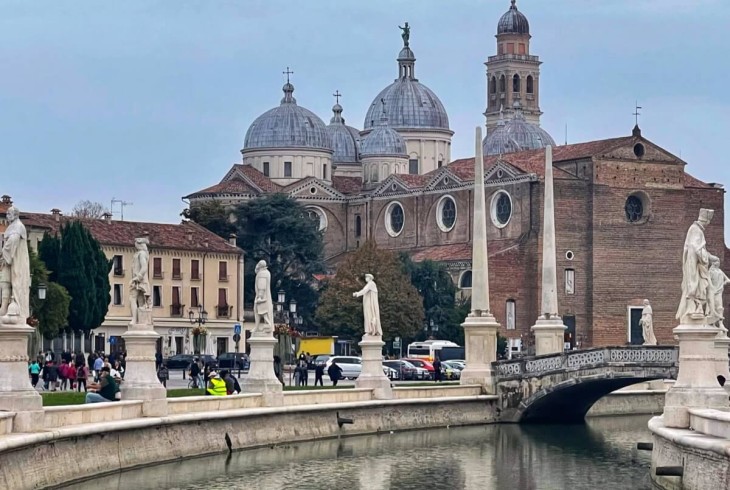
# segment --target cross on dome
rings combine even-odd
[[[289,84],[290,82],[290,75],[295,73],[292,71],[290,71],[290,69],[287,65],[286,69],[287,70],[281,73],[286,75],[286,83]]]
[[[332,95],[336,98],[336,104],[339,104],[339,98],[343,95],[339,93],[339,90],[335,90],[337,91]]]

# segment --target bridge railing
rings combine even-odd
[[[493,365],[498,377],[503,378],[533,376],[540,376],[549,372],[567,370],[577,370],[592,367],[633,364],[641,366],[675,366],[678,361],[678,348],[674,346],[617,346],[615,347],[599,347],[539,356],[528,357],[512,360],[496,361]]]

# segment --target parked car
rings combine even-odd
[[[360,376],[362,369],[362,360],[360,357],[350,356],[332,356],[326,361],[325,368],[326,372],[334,361],[342,370],[342,378],[354,380]]]
[[[222,369],[240,369],[246,371],[250,368],[250,362],[248,356],[244,353],[234,353],[230,352],[228,353],[224,353],[219,355],[218,360],[218,367]]]
[[[314,358],[314,359],[312,363],[313,364],[315,368],[320,365],[326,365],[327,362],[330,357],[333,357],[330,355],[319,355]]]
[[[409,362],[402,360],[385,360],[382,365],[389,367],[398,371],[401,380],[413,380],[424,379],[425,370],[419,369]]]
[[[382,365],[383,371],[383,373],[391,380],[398,380],[400,379],[400,375],[398,370],[393,368],[386,365]]]
[[[428,361],[419,359],[406,358],[402,360],[409,362],[418,368],[422,368],[428,372],[428,379],[434,379],[434,368],[432,363]]]
[[[178,354],[173,356],[166,359],[165,360],[168,369],[187,369],[189,365],[193,362],[195,356],[191,354]]]
[[[460,379],[461,373],[461,369],[456,366],[457,365],[453,365],[448,361],[442,361],[441,367],[442,379],[451,380],[456,380]]]
[[[447,361],[442,361],[442,364],[446,364],[461,371],[465,368],[465,362],[460,360],[451,360]]]

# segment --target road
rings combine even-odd
[[[183,370],[170,370],[170,378],[167,383],[167,389],[188,388],[189,378],[187,375],[183,380]],[[287,375],[284,380],[286,385],[295,385],[293,374],[293,372],[290,378],[286,372]],[[314,371],[309,371],[309,377],[308,384],[313,387],[315,378]],[[356,381],[352,380],[340,380],[337,385],[354,385]],[[240,378],[238,375],[238,371],[233,370],[233,374],[240,379],[244,379],[247,373],[241,372]],[[323,381],[325,386],[333,385],[326,374]]]

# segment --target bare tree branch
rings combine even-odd
[[[104,213],[109,212],[101,203],[88,200],[80,200],[74,207],[71,212],[72,216],[80,218],[98,219],[102,217]]]

